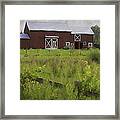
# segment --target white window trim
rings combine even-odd
[[[45,36],[45,38],[59,38],[59,36]]]
[[[51,44],[51,39],[50,38],[45,38],[45,48],[46,50],[48,46],[52,47],[51,46],[50,42]],[[47,40],[47,39],[50,39],[49,43]],[[46,45],[46,43],[47,43],[47,44]]]
[[[45,40],[45,49],[57,49],[58,47],[58,40],[59,39],[55,38],[46,37]],[[57,44],[56,48],[53,48],[53,39],[56,39],[56,44]],[[47,39],[51,39],[50,40],[48,43]],[[48,48],[46,47],[51,46]],[[47,44],[46,45],[46,43],[47,43]],[[51,44],[50,45],[50,43],[51,43]]]
[[[72,48],[74,48],[74,43],[71,43],[70,46]]]
[[[58,48],[58,39],[56,37],[56,41],[54,41],[56,43],[56,47],[54,48],[53,47],[53,38],[52,41],[52,49],[56,49]]]
[[[65,42],[65,46],[68,46],[70,47],[70,42]],[[67,45],[67,44],[68,44],[69,45]]]
[[[93,43],[91,42],[89,42],[88,45],[88,47],[93,47]]]
[[[85,41],[83,41],[83,45],[87,45],[87,42]]]
[[[74,37],[74,41],[81,41],[81,34],[75,34]]]
[[[74,46],[74,43],[71,43],[71,46]]]

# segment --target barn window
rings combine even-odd
[[[70,47],[70,42],[66,42],[66,46],[69,47]]]
[[[93,43],[89,42],[88,45],[88,47],[93,47]]]
[[[74,36],[74,40],[77,41],[81,41],[81,35],[79,34],[75,34]]]
[[[87,45],[87,42],[85,41],[84,40],[83,45]]]
[[[71,48],[74,48],[74,43],[71,43]]]

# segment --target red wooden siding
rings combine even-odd
[[[31,31],[26,30],[25,32],[29,32],[28,33],[30,37],[30,40],[21,40],[20,45],[21,50],[23,48],[29,48],[38,49],[42,48],[40,49],[45,49],[45,36],[56,36],[60,37],[58,39],[58,48],[63,48],[65,47],[65,43],[67,42],[74,43],[74,45],[75,49],[86,48],[88,48],[88,44],[89,42],[93,43],[93,35],[85,34],[81,34],[81,41],[75,42],[74,39],[74,34],[71,34],[71,32],[61,31],[51,31],[35,30],[29,30]],[[85,45],[83,45],[83,43],[85,40],[87,44]]]
[[[82,42],[86,41],[86,45],[82,45],[82,48],[88,48],[88,44],[89,42],[93,43],[93,35],[86,34],[82,34],[81,36],[81,40]]]
[[[45,48],[45,36],[58,36],[59,37],[58,40],[58,48],[63,48],[65,46],[65,42],[72,42],[73,43],[74,42],[71,36],[71,33],[69,32],[64,32],[50,31],[30,31],[30,35],[29,33],[31,39],[30,42],[30,47],[33,48]]]
[[[28,40],[25,39],[21,39],[23,40],[20,40],[20,48],[23,49],[27,49],[25,48],[29,49],[30,47],[30,40],[26,39]]]

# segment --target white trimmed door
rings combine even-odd
[[[48,36],[50,37],[45,37],[45,49],[57,49],[58,47],[58,37],[53,36],[55,37],[51,36]]]

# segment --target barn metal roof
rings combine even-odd
[[[39,30],[54,31],[68,31],[72,33],[73,34],[94,34],[92,30],[90,29],[92,28],[86,27],[76,26],[72,27],[74,26],[70,26],[65,22],[56,22],[58,21],[54,22],[46,22],[32,21],[27,21],[28,28],[31,30]]]
[[[62,23],[56,22],[38,22],[28,21],[28,26],[30,30],[42,30],[53,31],[51,30],[56,31],[70,31],[72,30],[68,28],[67,23],[66,25],[63,21]]]
[[[94,34],[91,28],[85,27],[74,27],[76,28],[72,27],[72,31],[71,34]]]
[[[30,37],[29,38],[28,34],[23,33],[21,34],[20,35],[20,39],[28,39],[29,41]]]

